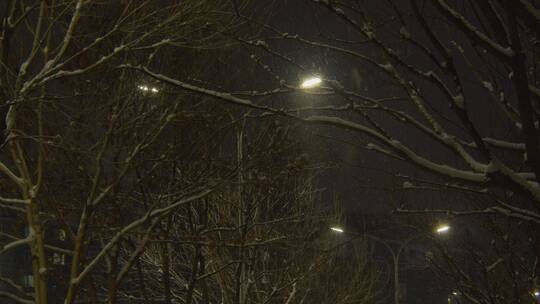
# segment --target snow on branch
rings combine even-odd
[[[511,180],[528,192],[532,194],[536,199],[540,201],[540,188],[537,182],[527,180],[528,174],[517,173],[499,161],[495,159],[488,165],[488,174],[496,172],[500,173],[506,176]]]
[[[23,179],[19,177],[12,171],[2,162],[0,160],[0,172],[4,173],[6,175],[14,182],[19,186],[21,187],[23,184]]]
[[[535,7],[529,0],[519,0],[522,6],[529,15],[535,19],[536,24],[540,25],[540,10]]]
[[[329,125],[344,128],[363,133],[383,142],[387,145],[395,149],[408,159],[417,165],[432,172],[449,177],[459,179],[470,182],[479,183],[483,183],[487,182],[487,178],[485,174],[462,170],[445,165],[438,164],[420,156],[395,139],[391,139],[384,136],[380,133],[366,126],[336,117],[322,116],[312,116],[304,119],[305,121],[313,123]]]
[[[19,292],[19,293],[31,296],[31,295],[25,292],[24,287],[16,283],[12,280],[8,278],[2,277],[0,277],[0,282],[11,287]]]
[[[28,205],[30,202],[30,200],[26,199],[7,198],[0,196],[0,202],[11,204],[17,204]]]
[[[326,116],[313,116],[305,118],[298,117],[285,110],[280,110],[256,104],[248,99],[240,98],[229,93],[221,92],[193,85],[154,72],[143,66],[122,65],[121,68],[128,68],[138,70],[156,79],[192,92],[215,98],[229,103],[269,112],[310,123],[331,125],[360,132],[368,135],[382,142],[387,146],[392,148],[413,163],[424,169],[440,175],[468,182],[485,184],[489,179],[488,174],[493,174],[492,170],[488,170],[488,165],[482,164],[476,161],[452,138],[443,134],[430,133],[436,138],[444,142],[454,149],[466,162],[474,171],[470,171],[456,168],[443,164],[436,163],[419,155],[398,141],[390,138],[379,132],[366,126],[336,117]],[[497,169],[497,173],[501,173],[506,176],[519,185],[525,190],[540,200],[540,189],[536,183],[527,180],[527,177],[515,172],[511,169],[503,165]],[[497,143],[502,145],[502,141]]]
[[[437,0],[435,2],[443,13],[455,22],[462,30],[466,34],[474,40],[481,42],[490,49],[494,50],[496,54],[500,55],[504,57],[510,57],[514,56],[514,51],[509,47],[506,48],[492,40],[473,25],[462,15],[448,5],[445,0]]]
[[[1,291],[0,292],[0,297],[3,297],[8,298],[18,303],[27,304],[33,304],[36,302],[29,300],[25,299],[14,294],[9,292]]]
[[[425,169],[446,176],[459,179],[470,182],[483,183],[487,182],[487,177],[482,173],[478,173],[454,168],[447,165],[438,164],[428,160],[420,156],[396,140],[387,138],[382,134],[368,127],[349,121],[344,120],[336,117],[324,116],[313,116],[306,118],[302,118],[296,117],[291,114],[264,106],[256,105],[252,101],[234,96],[229,93],[225,93],[188,84],[179,80],[170,78],[164,75],[152,72],[146,67],[127,65],[122,65],[121,68],[127,68],[139,70],[154,78],[189,91],[209,96],[238,105],[271,112],[298,119],[311,123],[324,124],[340,127],[362,132],[383,142],[406,156],[406,158]]]
[[[521,151],[525,151],[525,143],[513,142],[486,137],[485,137],[481,139],[489,145],[496,148],[512,150]],[[467,146],[472,147],[477,147],[475,142],[471,142],[469,143],[462,143]]]
[[[465,216],[484,215],[501,215],[512,218],[533,222],[540,225],[540,218],[538,215],[534,216],[530,216],[526,214],[519,213],[502,207],[497,206],[493,206],[482,209],[475,210],[455,211],[447,209],[433,209],[417,210],[403,209],[399,208],[393,212],[403,214],[443,214],[452,216],[457,217]]]
[[[535,86],[531,84],[528,85],[528,86],[531,93],[532,93],[538,97],[539,99],[540,97],[540,88],[538,88]]]
[[[97,264],[122,238],[126,234],[142,225],[167,214],[167,213],[180,206],[202,198],[210,194],[215,189],[211,188],[202,190],[199,192],[185,198],[179,200],[165,207],[150,211],[140,218],[131,222],[115,234],[112,238],[99,252],[84,268],[77,276],[72,278],[71,285],[78,285],[90,272]]]
[[[204,88],[189,84],[176,79],[171,78],[161,74],[153,72],[146,67],[129,65],[130,64],[120,65],[120,68],[126,68],[138,70],[156,79],[169,84],[179,87],[188,91],[205,95],[210,97],[214,97],[232,104],[249,107],[249,108],[261,110],[270,112],[279,113],[286,116],[293,116],[288,114],[283,111],[277,110],[269,107],[258,105],[254,103],[250,100],[237,97],[231,94],[232,93],[221,92]]]
[[[502,258],[498,258],[496,261],[486,267],[486,271],[489,272],[493,271],[500,263],[504,262],[504,259]]]
[[[29,236],[23,239],[19,239],[11,242],[3,246],[1,250],[0,251],[0,255],[8,251],[21,246],[25,245],[30,244],[30,243],[32,239],[32,235],[30,234]]]
[[[80,19],[81,14],[83,5],[85,1],[83,0],[78,0],[73,14],[68,27],[64,36],[60,49],[54,58],[50,63],[45,65],[44,69],[48,66],[50,67],[55,65],[60,59],[64,54],[68,47],[73,37],[74,32],[77,25]]]

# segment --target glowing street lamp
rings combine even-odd
[[[441,225],[436,228],[435,232],[438,234],[444,234],[448,233],[451,228],[449,225],[443,224],[445,225]]]
[[[394,284],[394,303],[399,304],[401,295],[400,286],[399,282],[400,282],[399,276],[400,272],[400,259],[405,249],[412,241],[417,239],[423,235],[416,235],[407,239],[402,242],[397,250],[384,240],[369,234],[359,234],[355,233],[347,232],[342,228],[338,226],[331,226],[329,229],[337,233],[344,233],[357,237],[361,237],[363,236],[371,239],[381,244],[388,250],[391,255],[393,260]],[[450,229],[450,225],[441,225],[436,228],[436,232],[439,234],[447,233]],[[456,297],[460,295],[459,291],[454,290],[449,297],[449,302],[451,302],[452,295]]]
[[[311,77],[306,79],[302,82],[300,87],[304,89],[308,89],[313,88],[318,86],[322,83],[322,79],[318,77]]]
[[[344,233],[344,230],[342,228],[336,227],[330,227],[331,230],[335,232],[342,233]]]

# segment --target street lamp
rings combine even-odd
[[[351,235],[355,237],[367,237],[378,243],[382,244],[388,250],[392,257],[393,261],[393,265],[394,279],[393,278],[394,286],[394,303],[399,304],[400,291],[399,282],[399,265],[400,257],[405,248],[412,240],[416,239],[417,236],[410,238],[400,245],[397,251],[396,251],[385,241],[377,237],[367,234],[364,235],[355,233],[345,232],[345,230],[337,226],[333,226],[329,229],[338,233],[343,233]]]
[[[443,225],[439,225],[436,229],[435,232],[438,234],[444,234],[448,233],[451,228],[450,226],[446,224],[441,224]]]
[[[318,86],[322,83],[322,79],[318,77],[311,77],[306,79],[301,83],[300,87],[304,89],[308,89],[313,88]]]
[[[399,271],[400,256],[409,243],[418,238],[418,235],[411,237],[400,244],[400,245],[397,251],[393,248],[385,241],[377,237],[367,234],[363,235],[355,233],[347,232],[342,228],[337,226],[333,226],[329,229],[337,233],[340,233],[352,235],[356,237],[364,236],[369,238],[385,246],[391,255],[393,260],[394,276],[394,303],[399,304],[400,300]],[[437,227],[435,231],[438,234],[443,234],[448,233],[451,227],[446,224],[444,224]],[[456,296],[460,294],[456,290],[456,294],[452,293]]]
[[[461,304],[462,302],[461,297],[460,299],[461,293],[458,291],[454,290],[448,298],[448,303],[452,303]]]
[[[331,230],[335,232],[342,233],[344,233],[344,230],[342,228],[336,227],[330,227]]]
[[[534,298],[534,303],[540,303],[540,291],[539,289],[535,289],[531,291],[530,294],[531,297]]]

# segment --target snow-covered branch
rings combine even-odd
[[[23,298],[10,292],[2,291],[0,291],[0,297],[4,297],[16,302],[17,303],[28,304],[32,304],[36,303],[34,301]]]
[[[446,0],[436,0],[435,2],[440,10],[448,17],[455,22],[455,24],[459,26],[464,33],[471,37],[473,41],[476,41],[481,43],[496,54],[499,55],[499,58],[503,58],[507,60],[514,55],[514,51],[509,47],[504,47],[499,44],[491,39],[472,24],[462,15],[454,9],[448,4]]]
[[[197,200],[203,198],[215,190],[213,189],[205,189],[200,192],[181,199],[165,207],[154,210],[147,213],[142,217],[134,221],[127,225],[114,235],[114,236],[99,252],[83,269],[76,277],[72,278],[71,285],[77,285],[90,273],[97,264],[121,239],[124,235],[141,226],[165,215],[169,212],[180,206]]]

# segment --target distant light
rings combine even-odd
[[[444,234],[448,232],[449,231],[451,227],[448,225],[442,225],[438,227],[437,226],[436,233],[440,234]]]
[[[457,297],[458,293],[457,291],[453,291],[452,293],[455,297],[456,295]]]
[[[533,295],[534,293],[534,296],[539,297],[540,295],[540,291],[534,291]]]
[[[158,91],[160,90],[155,87],[150,87],[146,85],[140,85],[139,84],[138,89],[144,92],[149,92],[156,93],[160,92]]]
[[[301,88],[307,89],[316,87],[322,83],[322,79],[318,77],[312,77],[303,81],[301,85]]]
[[[344,233],[344,230],[342,228],[336,227],[331,227],[330,229],[333,231],[340,233]]]

